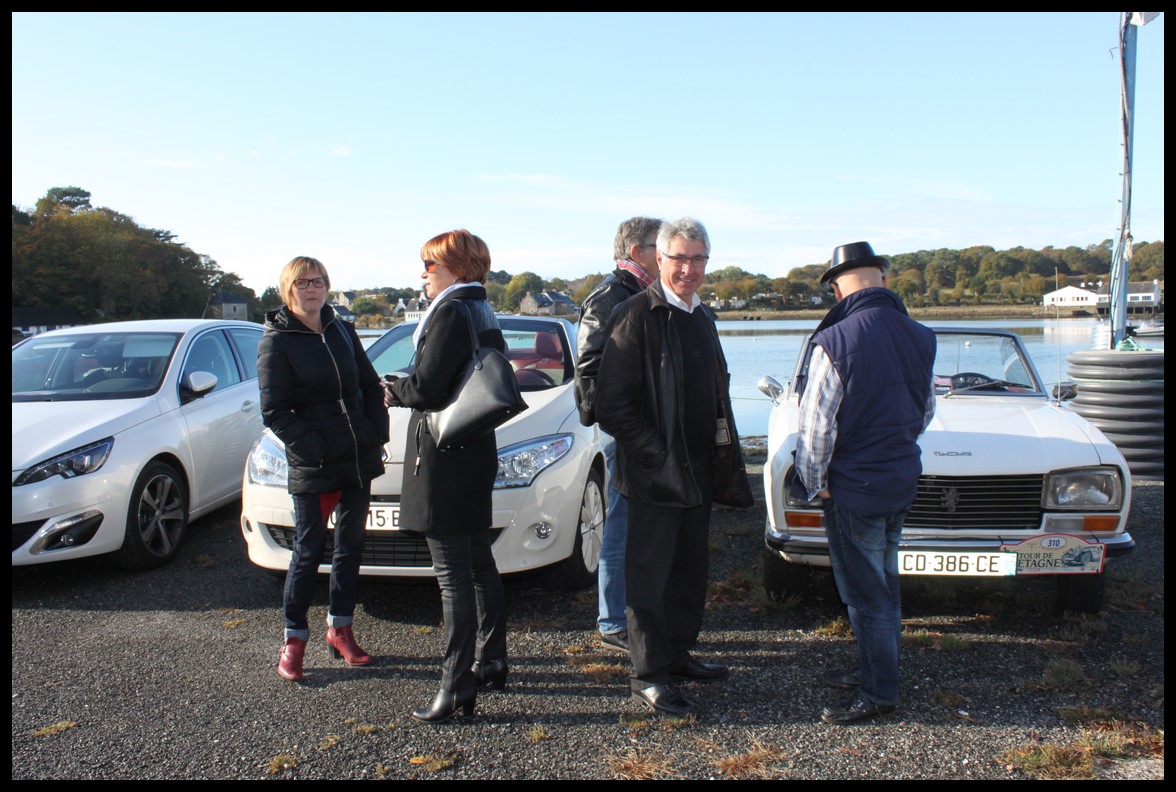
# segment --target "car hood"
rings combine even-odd
[[[12,402],[12,472],[21,471],[38,462],[123,432],[131,427],[161,414],[159,402],[152,398],[111,400],[36,402]]]
[[[501,448],[536,437],[561,432],[571,415],[577,416],[571,382],[558,388],[523,393],[528,409],[510,419],[496,430],[497,447]],[[402,408],[390,408],[390,439],[386,448],[389,464],[403,464],[406,447],[406,439],[412,411]]]
[[[918,442],[922,450],[923,471],[925,475],[991,475],[1037,474],[1054,469],[1123,462],[1121,456],[1100,432],[1080,416],[1053,403],[1038,399],[969,396],[958,398],[938,398],[935,417]]]

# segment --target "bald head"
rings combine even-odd
[[[831,281],[834,288],[834,294],[839,301],[852,294],[863,289],[873,287],[887,287],[887,274],[881,269],[874,266],[857,267],[844,272]]]

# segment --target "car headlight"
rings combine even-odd
[[[571,450],[574,438],[569,433],[536,438],[500,449],[498,453],[498,470],[494,485],[495,489],[511,488],[528,486],[544,470],[564,456]]]
[[[1123,483],[1120,471],[1114,467],[1073,469],[1055,472],[1046,479],[1045,508],[1072,510],[1117,510],[1121,508],[1123,497]]]
[[[67,479],[97,471],[108,460],[115,438],[109,437],[97,442],[48,459],[30,467],[13,482],[13,487],[36,482],[58,475]]]
[[[288,464],[284,448],[269,431],[265,431],[255,443],[248,457],[246,467],[249,482],[260,485],[286,488],[288,479]]]

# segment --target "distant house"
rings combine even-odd
[[[559,292],[547,291],[534,293],[528,292],[520,302],[519,313],[523,315],[543,315],[558,316],[575,315],[580,310],[568,295]]]
[[[415,298],[410,299],[405,305],[404,317],[405,321],[416,321],[422,319],[428,307],[428,301],[423,292]]]
[[[210,300],[205,312],[207,318],[248,321],[248,308],[246,300],[230,292],[222,290],[214,294]]]
[[[355,323],[357,316],[350,308],[339,305],[334,305],[333,307],[337,316],[342,319],[351,323]]]
[[[1073,309],[1097,308],[1097,293],[1090,289],[1068,285],[1062,288],[1043,295],[1043,306]]]
[[[353,291],[339,291],[334,304],[346,308],[350,308],[352,304],[358,295]]]
[[[1150,282],[1128,282],[1128,299],[1127,314],[1144,312],[1155,313],[1162,303],[1162,293],[1158,280]],[[1097,306],[1099,313],[1109,313],[1110,303],[1109,284],[1100,284],[1097,293]]]

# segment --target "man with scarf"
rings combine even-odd
[[[642,292],[659,277],[655,239],[663,221],[654,218],[633,217],[620,224],[614,240],[615,270],[593,289],[582,305],[577,340],[577,357],[575,375],[575,395],[582,425],[589,426],[595,423],[596,380],[606,336],[605,328],[614,309],[627,299]],[[608,437],[605,445],[610,485],[598,569],[598,625],[601,647],[614,651],[629,652],[626,609],[625,559],[628,513],[628,500],[617,488],[616,441]]]
[[[846,607],[857,644],[858,668],[823,674],[824,684],[853,691],[845,702],[823,709],[822,721],[832,724],[850,724],[894,711],[899,701],[899,657],[902,626],[897,548],[903,523],[914,500],[922,463],[917,439],[934,415],[933,367],[937,345],[932,331],[910,318],[900,298],[886,287],[889,261],[875,254],[868,242],[857,242],[835,248],[829,269],[821,278],[822,287],[831,288],[838,302],[812,334],[806,380],[801,394],[793,494],[806,500],[821,499],[834,579]]]

